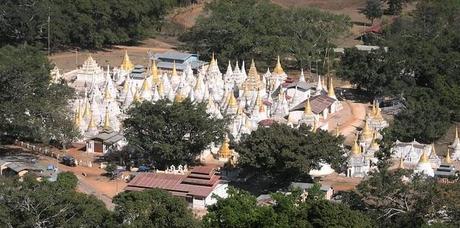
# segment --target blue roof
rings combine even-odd
[[[186,53],[184,52],[170,51],[166,51],[168,52],[154,54],[156,55],[153,57],[156,59],[166,59],[179,60],[184,61],[193,56],[195,57],[199,57],[198,56],[197,54]]]

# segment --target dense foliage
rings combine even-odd
[[[319,162],[326,162],[330,164],[339,171],[344,163],[343,151],[340,146],[343,142],[343,138],[330,135],[328,132],[320,130],[315,133],[310,131],[309,127],[302,125],[299,129],[293,128],[283,124],[275,124],[270,127],[261,127],[254,131],[249,135],[245,135],[235,149],[240,155],[238,162],[239,166],[254,173],[265,174],[284,181],[289,181],[306,175],[313,168],[319,168]]]
[[[163,190],[156,189],[139,192],[128,192],[122,193],[116,196],[113,201],[116,205],[115,210],[115,216],[119,224],[125,225],[129,225],[129,227],[150,227],[154,228],[173,227],[177,228],[184,227],[199,227],[199,222],[194,217],[185,200],[171,195],[171,194]]]
[[[59,84],[51,83],[50,72],[50,65],[45,55],[36,48],[28,46],[20,46],[16,48],[10,46],[6,46],[0,49],[0,134],[3,140],[6,137],[27,139],[27,140],[44,142],[57,141],[65,144],[78,135],[78,131],[75,128],[69,114],[68,105],[68,101],[73,95],[73,90],[63,84]]]
[[[187,99],[181,102],[176,102],[172,103],[166,100],[160,100],[154,104],[150,102],[139,103],[127,112],[128,117],[124,122],[124,134],[132,151],[131,159],[134,159],[137,164],[144,164],[153,165],[158,168],[162,169],[169,165],[192,164],[196,161],[196,156],[212,142],[219,143],[223,139],[226,123],[226,119],[218,119],[206,113],[206,105],[203,103],[196,104]]]
[[[106,208],[103,202],[98,200],[93,196],[88,195],[76,192],[73,188],[62,187],[69,186],[69,179],[67,175],[59,175],[57,182],[52,183],[46,182],[39,182],[29,175],[21,182],[15,179],[7,179],[3,177],[0,180],[0,227],[99,227],[110,224],[112,219],[111,214]]]
[[[323,57],[325,48],[331,46],[331,41],[348,30],[351,24],[348,17],[333,14],[310,8],[293,8],[285,9],[266,0],[215,0],[205,6],[206,15],[198,19],[196,25],[180,38],[186,42],[186,48],[209,57],[213,51],[218,54],[219,59],[225,62],[229,60],[254,58],[258,60],[268,60],[261,66],[274,65],[277,54],[283,58],[292,57],[298,66],[305,67],[317,59]]]
[[[49,33],[52,49],[73,46],[88,48],[100,48],[105,45],[138,41],[152,34],[161,28],[167,10],[181,1],[171,0],[80,0],[73,1],[58,0],[7,0],[2,2],[2,12],[0,16],[0,45],[11,44],[41,44],[46,47]],[[50,21],[48,32],[48,17]]]
[[[352,49],[346,50],[341,62],[341,68],[338,73],[339,76],[352,81],[372,95],[386,95],[397,96],[401,95],[409,102],[408,109],[396,117],[393,134],[397,137],[415,139],[426,142],[440,138],[445,132],[450,120],[459,120],[460,106],[460,69],[457,64],[460,57],[460,2],[453,0],[439,1],[427,0],[418,2],[416,10],[412,14],[400,17],[390,26],[384,30],[384,35],[375,44],[388,47],[388,53],[380,50],[364,54]]]
[[[405,170],[387,171],[389,170],[384,168],[377,172],[372,173],[370,177],[359,184],[355,192],[348,194],[344,197],[344,201],[350,205],[353,209],[361,210],[373,218],[380,227],[419,227],[424,224],[433,223],[442,223],[444,228],[448,226],[459,227],[460,197],[460,185],[458,182],[450,184],[443,184],[439,183],[433,178],[429,178],[422,176],[417,176],[411,177],[411,171]]]
[[[228,198],[220,200],[208,209],[208,213],[203,219],[205,227],[371,227],[371,222],[366,216],[356,211],[351,210],[344,205],[320,199],[307,198],[304,202],[299,191],[295,191],[290,195],[284,195],[280,193],[271,195],[276,203],[270,206],[258,205],[255,197],[244,191],[230,189]]]

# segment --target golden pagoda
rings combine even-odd
[[[92,115],[92,112],[90,115],[90,119],[87,130],[89,131],[97,128],[96,123],[95,125],[94,119]]]
[[[182,96],[180,92],[177,92],[174,99],[174,102],[179,102],[179,103],[183,101],[184,99],[185,101],[185,97],[183,95]]]
[[[228,101],[228,107],[231,108],[236,108],[237,106],[237,101],[233,93],[234,92],[230,92],[229,98]]]
[[[244,89],[246,89],[250,91],[257,91],[262,88],[262,82],[261,82],[259,74],[258,75],[254,60],[252,60],[251,64],[246,81],[244,82],[244,86],[248,87]]]
[[[434,143],[432,143],[432,147],[431,154],[429,156],[430,158],[435,157],[437,157],[437,155]]]
[[[81,121],[81,113],[79,105],[80,106],[79,104],[78,106],[75,113],[74,120],[75,126],[80,127]]]
[[[230,158],[232,155],[232,150],[230,150],[229,146],[229,142],[228,137],[225,137],[224,141],[221,146],[218,152],[219,158]]]
[[[88,101],[86,99],[84,106],[85,104],[84,114],[83,112],[83,117],[88,118],[92,115],[91,114],[90,105]]]
[[[426,153],[425,152],[424,150],[419,160],[419,163],[428,163],[429,161],[429,159]]]
[[[158,72],[158,68],[156,64],[156,62],[154,59],[152,62],[151,73],[152,81],[152,85],[157,85],[160,81],[160,76]]]
[[[340,132],[339,125],[338,123],[336,126],[335,132],[335,136],[338,137],[340,136]]]
[[[361,136],[364,141],[368,141],[372,140],[373,134],[372,130],[369,126],[367,120],[365,120],[365,124],[362,131]]]
[[[149,86],[147,79],[147,78],[144,77],[143,83],[142,86],[142,91],[148,91],[150,89]]]
[[[358,137],[356,137],[355,141],[354,139],[354,144],[352,146],[351,151],[352,155],[360,155],[361,153],[361,148],[358,144]]]
[[[377,102],[375,109],[376,107],[375,115],[375,119],[382,120],[383,120],[383,117],[381,113],[381,108],[380,110],[379,105]]]
[[[104,130],[108,130],[111,129],[110,123],[110,119],[108,106],[106,106],[106,110],[104,120],[103,128]]]
[[[445,163],[449,164],[453,163],[452,162],[450,155],[450,150],[448,147],[447,152],[445,160]]]
[[[308,98],[306,103],[305,106],[304,112],[305,116],[309,116],[313,115],[312,108],[311,109],[310,99]]]
[[[105,87],[104,94],[104,95],[103,99],[107,101],[108,100],[112,99],[112,97],[110,93],[110,91],[108,87],[108,82]]]
[[[127,52],[127,50],[125,50],[125,54],[121,65],[120,68],[123,70],[127,71],[131,71],[134,67],[133,63],[131,62]]]
[[[285,74],[285,73],[281,65],[280,61],[280,57],[278,55],[277,60],[276,67],[274,69],[274,73],[277,75],[281,75]]]

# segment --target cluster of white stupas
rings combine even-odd
[[[74,84],[84,84],[84,90],[81,97],[73,102],[75,113],[75,123],[86,138],[92,137],[105,129],[110,129],[116,131],[121,131],[121,120],[125,117],[124,112],[135,102],[155,102],[161,99],[166,99],[172,102],[181,102],[185,99],[189,99],[193,102],[204,102],[207,106],[207,112],[218,119],[226,115],[233,117],[229,128],[231,133],[229,137],[238,140],[242,134],[249,133],[254,130],[260,125],[269,124],[274,121],[287,123],[294,127],[302,123],[321,129],[328,129],[327,121],[328,115],[337,111],[341,106],[335,95],[332,79],[328,78],[328,86],[319,74],[317,82],[307,83],[303,71],[297,80],[293,80],[287,76],[282,67],[279,58],[273,71],[260,75],[257,70],[253,60],[247,73],[243,62],[240,68],[237,62],[234,68],[229,63],[224,74],[219,69],[217,61],[213,56],[209,65],[204,67],[195,75],[189,65],[183,72],[178,73],[174,67],[171,72],[161,72],[154,61],[141,79],[131,77],[131,72],[134,67],[126,52],[121,67],[102,69],[91,56],[85,61],[82,67],[78,69],[74,78]]]
[[[392,149],[392,153],[393,157],[400,159],[399,163],[399,167],[402,168],[408,167],[409,168],[413,168],[415,173],[420,173],[431,177],[435,175],[435,170],[439,168],[444,164],[444,166],[451,166],[454,161],[460,161],[460,141],[458,133],[458,129],[456,127],[455,133],[455,137],[453,142],[448,148],[446,155],[443,160],[436,152],[434,144],[423,144],[416,141],[408,142],[403,142],[397,141],[395,145]],[[451,156],[451,150],[453,151]]]

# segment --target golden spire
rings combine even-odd
[[[229,100],[228,103],[228,107],[233,108],[237,107],[237,101],[233,93],[234,92],[230,92]]]
[[[110,129],[110,125],[109,112],[108,106],[106,106],[106,109],[104,121],[103,129],[107,130]]]
[[[185,99],[183,95],[181,95],[180,91],[178,91],[175,96],[174,101],[175,102],[179,102],[179,103],[183,101]]]
[[[149,90],[149,85],[146,77],[145,76],[143,82],[142,87],[142,91],[146,91]]]
[[[404,165],[404,161],[402,156],[401,155],[398,168],[400,169],[404,169],[405,168]]]
[[[229,147],[229,141],[227,136],[226,136],[223,143],[222,144],[218,152],[220,158],[228,158],[230,157],[232,153]]]
[[[329,83],[328,92],[328,96],[334,98],[336,97],[333,84],[332,78],[329,78]]]
[[[88,100],[86,100],[85,105],[84,113],[83,116],[85,117],[89,117],[91,116],[91,112],[90,107]]]
[[[136,102],[140,102],[141,100],[140,94],[139,93],[139,89],[135,89],[134,97],[134,101]]]
[[[335,136],[338,137],[340,136],[339,124],[337,123],[335,132]]]
[[[243,110],[242,106],[238,106],[237,110],[236,115],[240,115],[243,114]]]
[[[247,79],[246,80],[244,83],[244,85],[248,87],[247,89],[251,91],[256,91],[256,90],[261,88],[262,85],[261,84],[260,76],[258,75],[254,60],[253,58],[251,64],[251,65],[249,70]]]
[[[216,62],[215,58],[215,54],[213,51],[212,54],[210,65],[214,65]]]
[[[262,98],[261,98],[259,90],[258,89],[257,93],[255,105],[258,106],[260,106],[262,103]]]
[[[158,92],[161,97],[163,97],[164,93],[164,85],[162,81],[160,81],[157,86]]]
[[[306,104],[305,103],[305,108],[304,112],[305,116],[309,116],[313,114],[312,112],[311,103],[310,105],[310,100],[308,97]]]
[[[87,130],[95,129],[96,127],[96,123],[95,125],[94,119],[92,113],[90,113],[90,120],[88,125],[88,129]]]
[[[449,164],[453,163],[452,162],[450,155],[450,150],[448,147],[447,152],[445,160],[445,163]]]
[[[133,63],[131,62],[127,52],[127,50],[125,50],[125,53],[121,66],[120,66],[122,70],[128,71],[132,70],[134,67]]]
[[[365,120],[365,124],[362,131],[362,136],[364,140],[367,140],[372,139],[373,135],[372,128],[371,130],[368,124],[367,120]]]
[[[429,160],[427,155],[426,154],[424,150],[420,158],[419,163],[428,163],[428,159]]]
[[[351,151],[353,155],[357,155],[361,154],[361,148],[358,144],[358,137],[356,137],[354,141],[354,143],[351,149]]]
[[[177,76],[176,63],[174,59],[173,63],[172,76],[174,76],[172,77]]]
[[[274,69],[274,73],[278,75],[284,74],[284,71],[281,65],[280,61],[280,57],[278,55],[277,59],[277,63],[275,68]]]
[[[128,80],[125,80],[125,82],[123,86],[123,90],[126,94],[128,92],[130,88]]]
[[[158,68],[157,67],[156,62],[157,61],[153,60],[151,71],[152,81],[152,85],[155,85],[159,83],[160,79],[158,72]]]
[[[77,127],[79,127],[81,123],[81,118],[80,103],[77,107],[74,118],[74,122]]]
[[[110,93],[110,91],[108,87],[108,82],[105,87],[104,94],[104,100],[106,100],[106,101],[111,99],[112,97]]]

